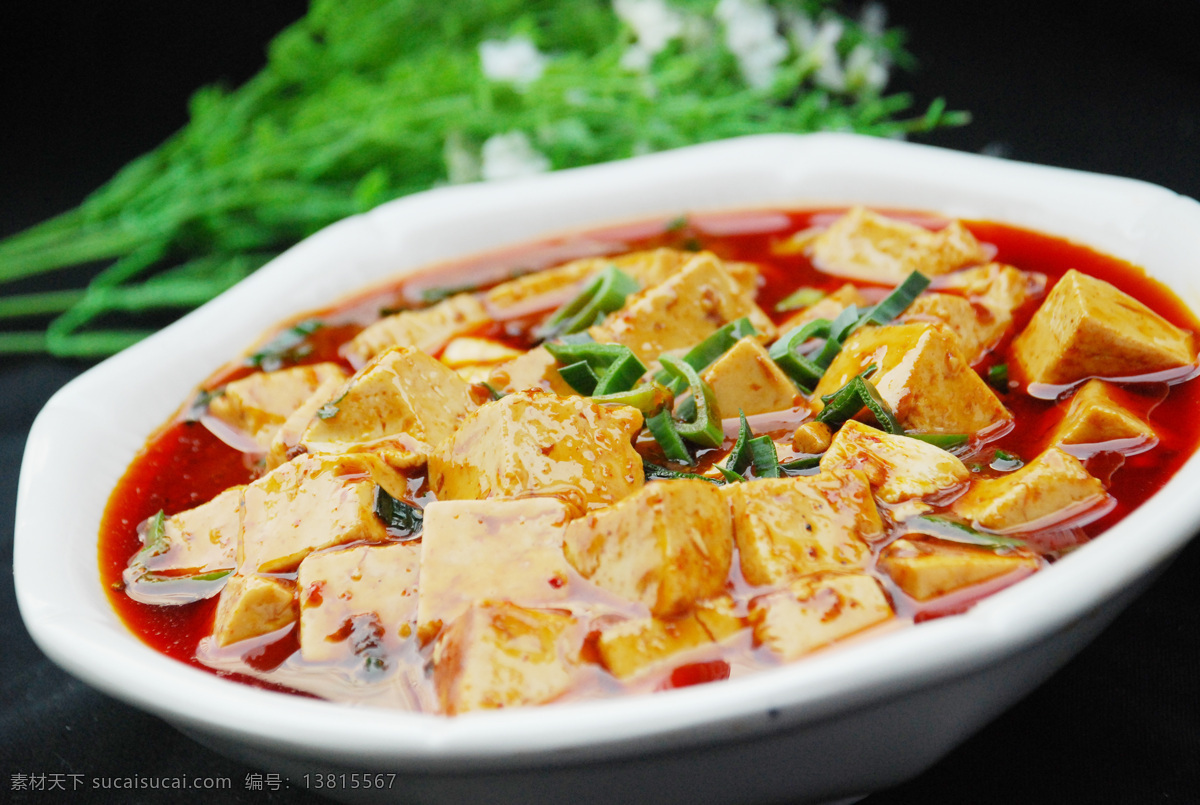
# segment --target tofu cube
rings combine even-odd
[[[997,314],[987,307],[981,305],[977,308],[964,297],[950,294],[934,293],[922,293],[899,317],[899,321],[910,322],[926,321],[943,323],[957,336],[962,354],[969,364],[974,364],[984,357],[1001,339],[1012,322],[1011,315]]]
[[[775,335],[775,326],[754,302],[752,295],[737,285],[716,257],[710,254],[698,254],[680,271],[665,282],[645,290],[631,297],[622,309],[612,314],[601,324],[591,328],[590,333],[596,341],[621,343],[629,347],[643,362],[649,364],[665,351],[690,348],[722,326],[743,317],[749,317],[756,330],[767,340]]]
[[[715,362],[701,376],[713,390],[717,403],[717,410],[731,415],[739,410],[748,415],[785,410],[798,406],[807,409],[807,403],[786,374],[778,367],[758,340],[750,336],[740,340]]]
[[[294,623],[297,618],[295,595],[295,583],[286,579],[268,576],[235,574],[229,578],[219,597],[215,616],[213,637],[220,647],[272,633]]]
[[[1057,447],[1052,447],[1018,470],[996,478],[979,479],[973,482],[967,492],[953,504],[954,511],[977,526],[999,533],[1031,530],[1078,520],[1086,516],[1091,519],[1108,511],[1113,502],[1100,481],[1088,473],[1080,461]]]
[[[643,290],[666,281],[695,256],[693,252],[669,248],[658,248],[627,253],[622,255],[582,258],[548,269],[531,273],[493,287],[485,296],[486,305],[505,318],[561,305],[583,288],[584,282],[610,266],[614,266],[634,279]],[[751,263],[725,262],[724,267],[737,284],[751,294],[755,292],[758,274],[757,266]]]
[[[727,485],[720,489],[731,501],[734,536],[739,553],[742,575],[753,585],[777,585],[806,574],[825,570],[854,571],[865,567],[872,555],[867,541],[883,535],[883,526],[866,477],[859,471],[825,472],[812,476],[761,480]]]
[[[1091,379],[1079,388],[1072,397],[1067,411],[1051,440],[1051,444],[1086,445],[1106,444],[1106,449],[1127,453],[1144,451],[1158,442],[1155,430],[1120,401],[1127,394],[1118,387],[1098,379]]]
[[[726,596],[713,602],[707,602],[696,609],[678,617],[667,619],[651,617],[621,621],[603,628],[597,642],[597,649],[603,665],[618,679],[627,680],[659,668],[681,653],[721,642],[746,627],[745,621],[733,614],[731,601]]]
[[[985,261],[986,255],[981,245],[961,223],[956,221],[937,231],[883,216],[861,207],[855,207],[838,219],[826,230],[812,240],[809,249],[814,266],[824,273],[886,285],[897,285],[914,269],[932,277]]]
[[[628,406],[598,405],[582,397],[563,397],[535,390],[523,390],[486,404],[467,417],[459,429],[429,457],[429,483],[438,500],[557,496],[580,512],[620,500],[643,486],[644,482],[643,462],[631,443],[644,422],[640,411]]]
[[[242,532],[239,547],[239,572],[243,574],[293,572],[308,554],[318,550],[357,541],[381,542],[387,539],[385,527],[374,510],[378,469],[369,456],[351,454],[331,457],[302,456],[283,465],[247,486],[243,494]]]
[[[473,334],[491,321],[481,302],[472,294],[461,292],[427,308],[404,311],[384,318],[365,328],[344,347],[345,355],[359,367],[392,347],[407,347],[435,356],[455,337]]]
[[[851,335],[814,390],[813,404],[818,410],[822,407],[820,397],[836,391],[873,363],[878,369],[870,379],[906,430],[924,433],[975,433],[1009,421],[1013,418],[991,389],[969,365],[960,348],[956,336],[942,325],[920,322],[906,324],[860,328]]]
[[[244,486],[238,485],[225,490],[209,501],[196,507],[165,518],[163,522],[161,549],[151,554],[139,554],[141,569],[159,576],[193,576],[235,569],[238,540],[241,526],[241,503]]]
[[[226,384],[220,394],[212,398],[208,405],[206,421],[215,420],[229,430],[231,434],[217,433],[246,452],[266,452],[280,427],[324,382],[345,380],[346,374],[338,365],[331,363],[319,363],[268,372],[259,372]]]
[[[993,312],[997,319],[1005,319],[1011,323],[1014,315],[1026,302],[1043,294],[1046,283],[1046,276],[1035,272],[1023,272],[1010,265],[992,262],[937,277],[932,284],[934,289],[951,291],[964,296],[973,303],[984,306]]]
[[[501,342],[486,338],[474,337],[460,337],[452,340],[444,347],[440,360],[447,366],[454,369],[483,364],[499,364],[523,354],[522,350],[515,349]]]
[[[778,329],[781,334],[815,320],[822,319],[832,321],[844,310],[852,305],[863,308],[869,305],[869,301],[861,294],[856,286],[847,283],[813,304],[792,314]]]
[[[578,667],[583,631],[572,616],[561,611],[529,609],[507,602],[478,604],[459,617],[439,637],[433,652],[433,681],[442,711],[449,716],[470,711],[546,703],[562,695],[572,686]]]
[[[819,573],[798,578],[785,588],[751,600],[749,615],[756,641],[787,661],[794,660],[829,644],[889,620],[893,615],[892,606],[878,583],[873,577],[863,574]]]
[[[733,543],[729,507],[718,486],[696,479],[656,481],[611,506],[599,509],[569,523],[562,546],[568,560],[583,576],[620,597],[645,605],[656,617],[668,617],[688,611],[699,601],[723,591],[731,563]]]
[[[578,395],[574,388],[564,380],[558,370],[557,361],[544,346],[538,346],[519,356],[496,367],[490,374],[489,381],[494,388],[505,393],[530,389],[549,391],[562,396]]]
[[[339,397],[345,384],[346,377],[343,375],[325,380],[284,422],[278,429],[271,441],[265,459],[265,467],[269,470],[279,466],[292,458],[303,450],[299,446],[305,432],[322,407]]]
[[[889,434],[850,419],[839,430],[819,462],[822,472],[841,470],[862,470],[880,499],[889,503],[937,494],[967,482],[971,474],[960,459],[948,452],[925,442],[905,436]]]
[[[301,654],[306,662],[345,662],[353,660],[372,670],[380,670],[389,665],[388,659],[398,646],[415,635],[418,584],[421,548],[412,542],[374,546],[369,545],[311,554],[301,562],[298,571],[300,638]]]
[[[1014,339],[1012,354],[1026,382],[1056,385],[1071,384],[1090,377],[1115,378],[1144,375],[1191,365],[1197,360],[1192,334],[1178,328],[1138,301],[1108,283],[1071,269],[1058,281],[1023,332]]]
[[[432,357],[416,349],[397,347],[383,352],[350,380],[340,396],[330,401],[309,424],[299,444],[308,452],[316,454],[374,451],[388,457],[395,456],[402,466],[406,456],[425,456],[438,444],[450,436],[475,405],[470,394],[470,387],[453,371]]]
[[[443,625],[451,623],[474,603],[485,601],[509,601],[530,607],[564,605],[575,590],[572,580],[575,576],[563,553],[564,527],[571,513],[564,504],[552,498],[530,498],[519,500],[435,501],[425,507],[421,552],[422,570],[417,609],[418,629],[423,643],[432,638]]]
[[[1038,559],[1033,553],[1015,552],[1002,553],[983,547],[923,538],[910,538],[895,541],[881,552],[879,565],[906,594],[919,601],[925,601],[1020,570],[1032,571],[1038,568]]]

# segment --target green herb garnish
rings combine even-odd
[[[691,479],[702,480],[717,485],[721,485],[720,481],[714,478],[694,473],[682,472],[674,470],[649,462],[643,460],[643,468],[645,477],[647,481],[658,479],[668,480],[669,479]]]
[[[932,445],[947,451],[951,451],[955,448],[960,447],[968,443],[970,438],[968,434],[946,434],[924,433],[910,433],[903,434],[909,437]]]
[[[423,526],[423,512],[419,507],[393,497],[381,487],[376,486],[374,508],[376,514],[384,524],[390,536],[406,540],[413,539],[421,535]]]
[[[687,421],[676,423],[676,429],[681,437],[703,447],[719,447],[724,439],[719,412],[716,407],[716,399],[711,387],[699,377],[695,369],[682,360],[665,354],[658,357],[663,367],[676,377],[682,377],[686,382],[695,411],[694,416]]]
[[[987,383],[996,390],[1002,393],[1009,393],[1009,384],[1008,365],[1004,363],[994,365],[988,369]]]
[[[993,458],[989,465],[994,470],[1002,472],[1011,472],[1021,468],[1024,464],[1023,460],[1017,455],[997,448],[993,454]]]
[[[782,312],[807,308],[824,298],[827,294],[822,290],[810,287],[801,287],[778,302],[775,307],[775,311]]]
[[[895,416],[887,402],[881,397],[875,386],[865,378],[873,373],[876,367],[872,365],[853,378],[841,388],[833,393],[822,397],[826,405],[816,417],[817,421],[824,423],[832,429],[836,429],[853,417],[865,406],[875,417],[881,429],[892,434],[903,434],[904,430]]]
[[[266,371],[274,371],[299,360],[311,352],[312,348],[307,342],[310,335],[324,326],[320,320],[309,319],[300,322],[280,332],[247,359],[247,364]]]
[[[914,519],[912,523],[924,529],[931,535],[945,540],[980,545],[993,548],[1027,548],[1026,542],[1017,538],[1005,537],[977,530],[966,524],[936,515],[923,515]]]
[[[692,466],[695,462],[684,443],[672,418],[670,411],[665,409],[645,420],[646,426],[662,450],[665,457],[670,460]]]

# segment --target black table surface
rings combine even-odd
[[[964,10],[969,3],[892,1],[891,20],[907,28],[921,69],[897,80],[923,104],[941,94],[952,107],[973,112],[972,124],[919,139],[943,147],[1137,178],[1200,198],[1200,58],[1192,37],[1200,27],[1200,5],[1188,0],[1149,2],[1102,14],[1082,2],[1055,4],[1017,0]],[[237,84],[259,68],[269,36],[305,11],[302,1],[76,4],[57,0],[9,13],[0,32],[0,234],[10,233],[73,205],[127,161],[152,147],[185,122],[185,99],[195,87],[218,80]],[[1200,802],[1200,608],[1196,603],[1200,542],[1195,542],[1104,634],[1036,691],[916,779],[866,798],[870,804],[1040,801],[1103,803]],[[114,797],[76,782],[135,775],[229,777],[233,787],[222,799],[209,792],[133,792],[121,801],[288,803],[320,801],[304,789],[247,790],[246,777],[257,770],[203,749],[163,722],[95,691],[62,672],[40,653],[21,624],[10,579],[6,574],[0,588],[0,801],[111,801]],[[36,357],[0,359],[0,565],[11,563],[17,472],[29,426],[44,400],[88,365]],[[39,774],[49,789],[56,778],[75,790],[18,791]],[[57,280],[45,279],[25,287],[52,288]]]

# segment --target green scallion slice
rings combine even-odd
[[[993,458],[989,466],[994,470],[1002,472],[1012,472],[1024,466],[1024,462],[1019,456],[997,448],[994,453]]]
[[[607,395],[629,391],[647,371],[646,367],[627,347],[624,353],[615,359],[600,378],[591,394],[597,396]]]
[[[748,318],[742,317],[721,327],[693,347],[683,356],[683,360],[698,372],[702,371],[715,362],[743,337],[757,335],[757,331]],[[686,387],[686,381],[664,370],[656,374],[656,380],[671,389],[673,393],[680,394]]]
[[[767,352],[778,366],[806,391],[810,391],[820,379],[825,370],[813,361],[798,353],[799,347],[812,338],[819,337],[829,338],[831,322],[825,319],[816,319],[789,331],[775,341]]]
[[[806,456],[779,464],[779,469],[788,475],[796,474],[798,475],[815,470],[819,470],[821,455],[813,455],[811,456]]]
[[[646,426],[659,445],[667,459],[692,466],[695,462],[686,447],[677,429],[669,411],[665,409],[645,420]]]
[[[1004,363],[994,365],[988,369],[987,383],[996,390],[1002,393],[1009,393],[1009,384],[1008,365]]]
[[[674,470],[649,462],[643,461],[643,469],[646,480],[659,479],[667,480],[674,479],[696,479],[706,481],[715,485],[721,485],[721,481],[710,477],[694,473],[682,472]]]
[[[980,531],[966,524],[936,515],[922,515],[911,522],[931,535],[945,540],[996,548],[1027,548],[1026,542],[1017,538],[1005,537]]]
[[[968,443],[970,438],[968,434],[913,433],[905,433],[909,437],[924,442],[948,451],[952,450]]]
[[[743,473],[750,464],[751,460],[748,444],[753,435],[744,412],[739,409],[740,423],[738,436],[732,449],[725,461],[725,466],[737,473]]]
[[[881,429],[892,434],[903,434],[904,430],[895,416],[887,402],[880,396],[874,385],[864,378],[875,370],[873,365],[852,379],[831,395],[826,395],[821,398],[828,404],[815,418],[833,429],[839,428],[847,420],[854,417],[865,405],[875,417]]]
[[[716,464],[716,469],[721,472],[726,481],[730,483],[737,482],[746,482],[748,479],[741,474],[725,467]]]
[[[778,478],[781,474],[776,449],[773,441],[766,434],[752,439],[747,443],[754,475],[759,478]]]
[[[719,447],[724,439],[719,412],[716,406],[716,399],[711,387],[700,378],[695,369],[682,360],[669,355],[663,355],[659,357],[663,367],[677,377],[683,377],[686,381],[695,409],[694,418],[676,425],[679,435],[685,439],[703,447]]]
[[[880,302],[862,319],[861,323],[881,325],[892,321],[909,307],[912,303],[930,284],[930,278],[917,271],[913,271],[886,297]]]
[[[821,369],[822,373],[829,367],[833,360],[841,350],[845,340],[853,330],[857,328],[861,320],[860,314],[856,305],[850,305],[839,313],[830,324],[829,333],[825,343],[813,361]]]
[[[810,287],[801,287],[778,302],[775,307],[776,312],[783,312],[801,309],[808,307],[823,299],[826,295],[825,291]]]
[[[590,395],[593,401],[600,404],[611,403],[631,406],[641,411],[644,416],[651,416],[661,411],[670,404],[673,398],[669,390],[655,382],[648,382],[636,386],[630,390],[602,395],[596,394]]]
[[[622,307],[627,296],[640,288],[637,281],[611,264],[593,278],[579,294],[560,308],[546,320],[539,330],[539,334],[545,339],[581,331],[592,325],[599,318]]]

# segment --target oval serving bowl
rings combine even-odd
[[[1172,288],[1193,309],[1200,307],[1200,280],[1190,261],[1200,250],[1200,204],[1158,187],[1130,180],[1016,163],[851,134],[744,138],[505,183],[439,189],[390,203],[317,233],[211,303],[80,377],[51,398],[32,428],[19,481],[14,567],[19,606],[30,633],[52,661],[104,692],[154,713],[214,750],[283,775],[296,787],[320,773],[383,773],[384,787],[325,790],[348,801],[527,801],[535,795],[546,800],[687,802],[820,801],[854,797],[913,777],[1051,674],[1109,622],[1189,539],[1200,521],[1200,497],[1184,493],[1200,484],[1200,458],[1194,456],[1152,499],[1109,531],[1045,570],[956,615],[858,640],[792,664],[730,681],[641,696],[445,717],[341,705],[251,688],[174,661],[143,644],[118,620],[101,587],[97,557],[98,524],[111,489],[152,429],[170,416],[193,387],[275,322],[379,280],[447,260],[575,230],[687,212],[864,204],[1009,223],[1068,238],[1139,265]]]

